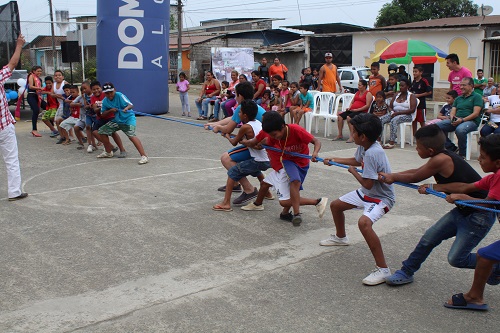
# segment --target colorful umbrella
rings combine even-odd
[[[429,43],[418,40],[401,40],[390,44],[372,58],[372,59],[381,63],[388,61],[400,64],[408,64],[412,62],[415,64],[425,64],[434,63],[437,61],[443,61],[447,54]]]

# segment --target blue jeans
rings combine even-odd
[[[451,124],[451,120],[447,119],[442,121],[437,123],[437,124],[443,131],[446,135],[450,132],[456,131],[455,132],[458,141],[459,155],[464,156],[466,155],[467,133],[477,130],[478,126],[475,122],[471,121],[467,121],[458,125],[456,127]],[[448,150],[449,149],[454,147],[453,143],[452,143],[447,136],[445,146]]]
[[[221,105],[224,105],[225,101],[221,101],[221,99],[217,99],[215,102],[214,107],[214,118],[217,119],[218,119],[219,115],[219,111],[221,107]]]
[[[485,137],[491,134],[499,134],[500,132],[500,123],[494,123],[498,126],[496,129],[489,125],[489,123],[482,127],[480,131],[480,135],[481,137]]]
[[[425,232],[416,247],[410,255],[403,263],[402,269],[407,275],[411,276],[418,270],[434,248],[438,246],[442,241],[456,236],[448,254],[448,261],[453,267],[474,269],[476,265],[476,254],[471,252],[487,234],[495,222],[495,213],[484,211],[475,210],[469,214],[465,214],[458,208],[456,207],[446,214]]]
[[[218,97],[214,96],[212,97],[208,97],[202,98],[201,102],[198,102],[198,100],[195,101],[197,108],[198,108],[199,116],[204,116],[206,117],[208,113],[208,105],[210,102],[211,101],[216,99]]]

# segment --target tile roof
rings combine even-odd
[[[493,15],[491,16],[481,16],[459,17],[454,17],[437,19],[415,22],[397,25],[388,26],[384,27],[376,28],[373,30],[386,30],[407,29],[430,28],[439,28],[460,27],[486,25],[500,25],[500,15]]]

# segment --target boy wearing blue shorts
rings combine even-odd
[[[138,163],[142,165],[148,163],[149,161],[140,140],[136,135],[136,117],[132,110],[133,105],[125,95],[119,92],[116,92],[113,84],[109,82],[104,84],[102,90],[106,97],[102,100],[102,112],[113,111],[115,115],[113,120],[111,120],[99,128],[98,132],[106,150],[97,156],[99,158],[108,158],[113,157],[113,147],[109,139],[114,133],[120,130],[127,136],[134,145],[141,156],[141,158]]]
[[[382,131],[382,125],[379,118],[372,114],[360,114],[350,120],[353,130],[353,138],[358,147],[353,158],[337,158],[333,157],[324,159],[324,163],[328,166],[330,161],[351,166],[347,169],[361,185],[361,188],[346,194],[334,201],[330,205],[336,229],[336,234],[331,234],[328,239],[320,241],[320,246],[344,246],[349,244],[345,228],[345,217],[344,212],[358,207],[363,208],[364,212],[358,221],[358,226],[373,255],[377,268],[361,282],[366,285],[377,285],[385,282],[385,278],[392,274],[386,263],[380,240],[373,228],[373,224],[385,215],[394,206],[395,198],[393,185],[386,184],[378,180],[378,172],[391,172],[389,162],[383,149],[377,141]],[[362,174],[358,173],[355,166],[362,166]]]
[[[262,182],[256,201],[240,208],[247,211],[259,211],[264,210],[263,201],[270,188],[274,187],[283,210],[280,215],[280,219],[292,222],[293,226],[300,226],[302,219],[299,206],[310,205],[315,205],[321,219],[328,203],[328,198],[313,199],[301,197],[300,192],[309,168],[310,159],[293,155],[287,153],[309,154],[309,143],[314,145],[311,161],[315,162],[321,147],[320,141],[300,126],[295,124],[286,124],[278,111],[269,111],[263,117],[263,130],[253,140],[242,140],[242,144],[252,148],[258,147],[262,144],[277,148],[282,152],[267,150],[273,170]],[[293,214],[289,212],[293,209]]]
[[[247,148],[251,157],[238,163],[234,162],[232,167],[228,171],[228,177],[225,189],[225,193],[224,200],[219,204],[214,205],[212,210],[228,212],[232,210],[230,201],[234,186],[240,179],[247,176],[262,177],[262,172],[270,168],[269,158],[265,150],[260,150],[252,148]],[[258,109],[257,104],[252,100],[245,100],[240,103],[241,107],[239,117],[244,124],[240,129],[235,137],[231,137],[231,134],[223,134],[234,147],[243,139],[252,139],[262,131],[262,123],[255,119]],[[254,188],[255,195],[257,195],[257,189]]]
[[[493,173],[474,183],[453,183],[433,186],[435,190],[453,193],[446,197],[447,202],[454,203],[458,200],[479,200],[466,194],[480,190],[487,191],[488,194],[485,200],[490,201],[500,201],[500,134],[493,134],[486,137],[482,137],[479,142],[480,146],[480,152],[478,160],[483,171]],[[484,303],[484,292],[485,284],[496,285],[500,284],[500,240],[478,250],[474,278],[472,286],[469,292],[456,294],[444,305],[449,308],[458,309],[478,310],[483,311],[488,310],[488,305]]]
[[[495,221],[494,213],[457,204],[453,209],[446,213],[433,225],[425,231],[415,248],[403,262],[402,267],[385,280],[388,285],[397,286],[408,284],[414,282],[414,275],[420,268],[432,251],[446,239],[455,238],[447,256],[448,261],[453,267],[475,269],[477,257],[472,251],[487,234]],[[446,188],[449,184],[457,183],[472,185],[481,180],[481,176],[464,160],[458,155],[445,149],[446,136],[436,123],[420,128],[416,133],[416,149],[419,156],[424,159],[428,159],[427,163],[418,168],[391,174],[385,173],[379,173],[379,179],[389,184],[398,181],[408,183],[418,183],[433,176],[437,184],[420,186],[418,192],[422,194],[427,194],[425,190],[429,187],[450,193]],[[479,200],[486,199],[487,192],[476,188],[469,196]]]
[[[243,145],[238,145],[238,146],[222,154],[221,158],[221,162],[228,171],[234,164],[247,160],[251,158],[248,148]],[[245,176],[239,180],[241,181],[234,183],[233,192],[243,192],[240,196],[233,200],[233,204],[238,205],[244,204],[253,199],[258,195],[254,187]],[[236,109],[232,117],[227,117],[220,121],[211,124],[213,131],[216,133],[220,132],[230,134],[236,129],[237,125],[241,123],[239,113],[241,106],[239,105]],[[253,100],[254,88],[250,82],[244,82],[236,85],[235,90],[235,98],[238,103],[241,104],[245,100]],[[262,123],[262,117],[266,112],[259,104],[256,117],[254,118]],[[270,200],[275,199],[271,193],[267,193],[265,198]],[[218,187],[218,191],[222,192],[226,192],[226,186]],[[257,178],[261,181],[265,178],[261,175]],[[206,124],[205,129],[210,129],[210,124]]]

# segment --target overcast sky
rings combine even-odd
[[[253,17],[257,18],[262,17],[279,18],[285,20],[274,22],[274,29],[280,26],[306,24],[340,22],[363,26],[372,27],[380,9],[387,0],[339,0],[335,1],[329,0],[236,0],[223,1],[202,0],[183,0],[185,13],[183,27],[198,26],[200,21],[220,18],[233,17],[238,18]],[[21,21],[50,21],[48,4],[48,0],[18,0]],[[54,10],[69,10],[70,17],[89,15],[96,15],[96,1],[110,1],[108,0],[52,0]],[[500,5],[497,0],[472,0],[479,5],[483,4],[493,6],[495,11],[490,15],[500,15]],[[32,24],[23,24],[23,30],[27,29],[29,35],[33,35],[32,30],[39,30]],[[0,3],[7,3],[7,0],[0,0]],[[177,1],[172,0],[171,4]]]

